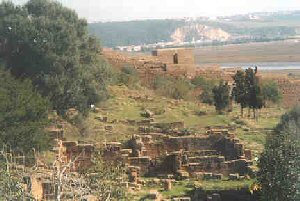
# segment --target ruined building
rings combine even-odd
[[[151,55],[126,55],[126,54],[113,51],[104,51],[103,54],[112,65],[118,68],[121,68],[125,66],[130,66],[136,68],[143,82],[147,83],[151,83],[155,76],[159,75],[163,75],[177,77],[186,77],[190,79],[196,76],[201,76],[212,79],[222,79],[230,84],[234,83],[232,77],[240,68],[222,69],[217,66],[210,65],[208,66],[199,66],[195,64],[194,49],[190,48],[189,49],[183,48],[175,48],[171,49],[158,49],[153,51]],[[299,94],[300,86],[299,81],[291,80],[288,77],[280,75],[271,79],[278,83],[283,93],[283,106],[288,107],[294,106],[295,104],[300,103],[300,92]],[[258,75],[263,79],[270,79],[263,73]]]
[[[236,175],[244,177],[252,174],[252,158],[251,151],[244,148],[244,144],[239,141],[228,129],[216,129],[212,128],[202,135],[195,135],[175,136],[162,133],[142,133],[135,135],[128,141],[127,146],[123,147],[119,144],[113,148],[111,152],[106,152],[110,159],[115,160],[111,156],[122,159],[128,165],[130,172],[129,176],[134,183],[139,176],[153,176],[168,175],[172,178],[185,178],[192,177],[198,179],[221,179],[224,177],[234,177]]]

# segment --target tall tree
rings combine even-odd
[[[236,103],[240,104],[241,110],[241,115],[243,118],[244,111],[244,107],[245,109],[248,105],[248,96],[249,92],[248,91],[248,87],[246,87],[245,72],[241,70],[240,70],[234,75],[233,80],[234,78],[234,86],[232,92],[232,96]]]
[[[217,111],[220,113],[221,113],[229,106],[230,102],[230,88],[227,82],[220,82],[220,84],[219,85],[214,87],[213,90],[214,98],[214,102],[216,110]]]
[[[283,201],[296,201],[300,200],[300,106],[297,106],[290,112],[282,116],[281,121],[274,130],[274,132],[268,136],[265,147],[265,149],[260,159],[259,165],[260,169],[258,176],[262,189],[262,200]]]
[[[254,70],[251,68],[246,69],[245,74],[246,93],[248,93],[246,97],[247,97],[247,104],[250,109],[252,109],[254,118],[256,118],[256,113],[257,109],[261,109],[263,106],[263,96],[261,91],[261,87],[259,81],[259,79],[256,74],[257,74],[257,66]]]
[[[98,101],[105,97],[105,83],[108,66],[104,64],[104,61],[99,61],[98,55],[100,48],[98,42],[88,34],[86,21],[78,18],[77,14],[73,11],[64,7],[60,4],[54,1],[46,0],[31,0],[23,6],[16,6],[9,2],[0,3],[0,35],[1,47],[0,56],[5,62],[6,67],[17,77],[30,77],[43,96],[47,96],[52,103],[53,107],[60,113],[64,113],[68,108],[73,107],[83,112],[85,112],[89,105]]]

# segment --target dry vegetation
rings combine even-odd
[[[201,64],[210,63],[234,63],[239,62],[243,63],[260,62],[300,62],[300,50],[299,41],[298,43],[293,40],[286,40],[288,41],[269,42],[257,43],[253,43],[233,45],[217,46],[198,48],[195,53],[196,57],[196,62]]]

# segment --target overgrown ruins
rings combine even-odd
[[[226,128],[209,128],[205,134],[200,134],[183,135],[179,133],[170,134],[160,133],[142,133],[135,135],[124,145],[113,143],[106,144],[105,158],[114,161],[121,160],[128,165],[130,171],[129,176],[132,182],[137,182],[139,176],[161,177],[167,179],[180,179],[192,177],[196,179],[221,179],[224,177],[229,177],[234,180],[247,177],[253,174],[252,167],[252,158],[251,151],[244,148],[244,146],[235,135]]]
[[[224,80],[232,84],[233,82],[232,77],[239,68],[226,69],[222,69],[217,65],[195,65],[194,49],[176,48],[178,49],[159,49],[152,52],[152,55],[130,55],[109,50],[104,50],[103,54],[112,65],[121,68],[125,66],[131,66],[138,70],[140,76],[146,83],[150,83],[156,75],[167,75],[177,77],[183,76],[191,79],[196,76],[202,76],[207,78]],[[290,107],[300,102],[300,81],[296,80],[284,75],[279,75],[271,76],[260,73],[260,77],[263,79],[271,79],[277,82],[283,94],[283,100],[282,102],[284,107]]]

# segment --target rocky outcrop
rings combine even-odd
[[[190,24],[176,29],[172,35],[171,36],[171,37],[174,41],[179,43],[184,42],[191,41],[196,40],[194,41],[201,40],[210,40],[225,41],[229,39],[230,38],[230,34],[219,28],[216,28],[203,25],[199,24]]]

